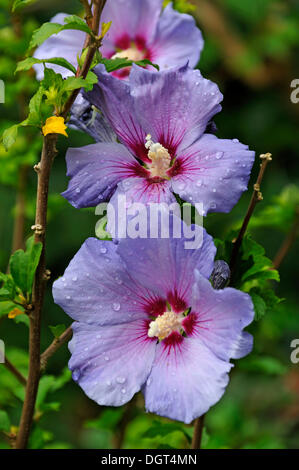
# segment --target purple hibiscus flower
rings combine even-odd
[[[72,148],[68,150],[66,158],[70,180],[68,188],[63,194],[73,206],[78,208],[95,206],[100,202],[108,201],[113,195],[117,196],[118,192],[125,192],[128,201],[141,202],[175,202],[175,193],[185,201],[203,203],[203,215],[211,211],[218,212],[229,212],[236,203],[247,185],[255,154],[236,140],[219,139],[214,135],[205,132],[213,116],[221,110],[222,95],[215,84],[203,78],[198,70],[192,70],[186,66],[157,73],[136,66],[132,67],[129,81],[121,81],[106,73],[104,66],[98,66],[96,70],[99,80],[87,97],[93,106],[100,109],[121,143],[107,141],[79,148]]]
[[[192,16],[175,11],[170,3],[162,12],[162,0],[108,0],[102,14],[101,22],[112,22],[111,28],[104,39],[101,51],[102,55],[107,58],[124,57],[136,61],[144,59],[148,59],[157,64],[163,69],[176,65],[183,65],[188,60],[191,67],[195,67],[199,59],[203,44],[202,34],[196,25]],[[68,30],[50,37],[36,50],[35,57],[42,59],[62,56],[72,64],[77,67],[77,55],[83,48],[86,33],[80,31]],[[51,65],[47,65],[66,77],[72,73],[61,67]],[[53,17],[51,21],[63,24],[66,14],[60,13]],[[126,78],[130,72],[127,68],[114,73],[120,78]],[[43,66],[36,65],[38,79],[43,78]]]
[[[196,250],[186,250],[184,246],[185,238],[151,239],[123,239],[118,245],[91,238],[86,241],[73,259],[62,277],[54,283],[53,292],[55,302],[60,305],[75,322],[72,327],[74,335],[70,343],[71,358],[69,364],[74,379],[89,397],[101,405],[119,406],[130,400],[137,391],[143,391],[147,411],[188,423],[204,413],[222,397],[229,380],[228,373],[232,366],[229,359],[243,357],[252,350],[252,336],[242,330],[253,320],[254,313],[251,298],[246,294],[231,288],[215,291],[208,280],[213,268],[215,247],[210,236],[204,230],[202,247]]]

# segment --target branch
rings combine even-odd
[[[94,40],[92,41],[91,36],[87,35],[85,47],[89,47],[86,56],[82,69],[78,67],[76,75],[78,77],[86,78],[88,72],[92,63],[95,54],[97,50],[101,45],[101,41],[100,43]],[[94,5],[94,13],[92,23],[92,29],[93,33],[97,36],[98,34],[100,19],[103,10],[107,0],[95,0]],[[70,110],[80,91],[80,89],[75,89],[72,93],[66,103],[63,111],[61,115],[62,117],[66,118]]]
[[[58,337],[60,338],[55,338],[51,344],[41,355],[40,359],[40,363],[41,371],[45,370],[48,361],[51,356],[65,343],[72,337],[72,331],[71,327],[69,327]]]
[[[202,415],[202,416],[196,419],[195,421],[193,438],[192,439],[191,449],[199,449],[201,448],[201,444],[203,432],[205,415]]]
[[[273,261],[273,265],[274,269],[278,269],[295,241],[298,235],[299,227],[299,207],[296,212],[296,217],[292,227],[290,231],[283,242],[275,257]]]
[[[241,228],[237,238],[234,242],[231,258],[230,264],[231,274],[231,279],[233,278],[233,274],[235,270],[237,260],[240,248],[249,223],[251,217],[258,202],[262,201],[263,197],[260,188],[264,175],[267,165],[272,159],[272,157],[270,153],[259,155],[262,160],[258,177],[256,182],[253,187],[253,192],[248,209],[246,214]]]
[[[23,449],[27,447],[31,427],[34,413],[35,405],[39,382],[41,365],[40,356],[41,314],[43,305],[45,288],[45,282],[47,278],[45,274],[45,243],[49,182],[52,164],[56,154],[56,143],[58,138],[58,134],[49,134],[44,137],[42,154],[40,164],[36,167],[38,175],[37,199],[35,225],[32,227],[35,232],[35,242],[42,242],[43,248],[38,267],[36,271],[33,293],[33,310],[30,315],[29,346],[29,369],[27,385],[18,434],[16,444],[16,449]],[[94,33],[97,34],[102,11],[107,0],[94,0],[94,11],[92,24]],[[88,39],[90,44],[82,70],[80,70],[78,76],[86,77],[96,51],[96,43],[90,43],[91,39]],[[65,105],[61,116],[66,117],[79,92],[79,89],[73,92]]]
[[[6,356],[5,357],[5,362],[4,364],[7,369],[11,372],[22,385],[26,386],[27,382],[26,378],[20,373],[12,363],[8,360]]]

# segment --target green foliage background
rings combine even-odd
[[[272,152],[273,160],[267,170],[262,189],[264,200],[257,208],[249,229],[251,236],[264,247],[268,258],[273,259],[284,238],[292,226],[299,203],[298,174],[298,127],[299,105],[290,102],[290,82],[299,76],[299,3],[295,0],[194,0],[192,11],[204,35],[205,47],[199,65],[203,75],[217,83],[224,95],[223,111],[216,119],[219,137],[237,138],[258,153]],[[207,414],[203,448],[299,448],[299,366],[290,362],[291,340],[299,338],[298,297],[298,264],[296,256],[299,247],[298,238],[280,268],[281,280],[276,289],[277,295],[285,300],[269,309],[261,319],[249,327],[255,338],[254,352],[247,358],[237,361],[225,397]],[[46,375],[42,379],[38,399],[35,423],[30,443],[31,448],[110,448],[121,443],[126,448],[188,447],[193,428],[145,414],[142,396],[138,395],[129,408],[109,409],[99,407],[87,398],[78,386],[71,381],[66,366],[69,355],[65,346],[50,360]],[[80,146],[92,141],[78,132],[69,130],[69,139],[59,139],[59,153],[52,172],[47,243],[47,265],[53,275],[48,287],[43,317],[42,348],[46,348],[56,334],[47,325],[69,325],[69,319],[59,307],[52,303],[51,282],[60,275],[85,239],[93,235],[97,218],[92,210],[75,210],[59,195],[67,185],[64,156],[67,146]],[[0,131],[24,118],[28,101],[37,88],[32,71],[14,76],[17,61],[23,59],[33,30],[61,10],[61,1],[30,1],[25,9],[18,10],[11,19],[4,8],[13,2],[2,0],[0,14],[0,79],[5,80],[6,102],[0,105]],[[41,137],[35,130],[20,131],[16,144],[7,152],[0,146],[0,269],[5,273],[11,251],[17,188],[21,189],[19,175],[24,172],[27,185],[24,195],[26,202],[25,234],[28,238],[34,220],[36,176],[31,167],[37,162],[41,146]],[[5,339],[8,357],[26,375],[28,326],[22,316],[10,321],[3,301],[0,313],[0,338]],[[24,387],[0,364],[0,428],[7,432],[13,431],[19,420]],[[230,214],[209,215],[204,226],[215,238],[223,240],[230,231],[238,228],[251,197],[248,190]],[[63,7],[69,14],[80,13],[80,2],[73,0]],[[257,158],[250,184],[250,189],[257,175],[259,163]],[[176,7],[186,11],[186,2],[178,1]],[[8,447],[7,441],[2,439],[0,447]]]

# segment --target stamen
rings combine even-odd
[[[129,60],[135,61],[139,61],[144,59],[144,53],[141,51],[133,47],[127,49],[116,53],[111,57],[112,59],[121,58],[126,58]]]
[[[146,141],[145,146],[148,150],[148,157],[153,162],[147,165],[153,177],[158,177],[168,179],[167,171],[170,167],[171,161],[171,157],[167,149],[159,143],[155,143],[150,139],[152,138],[149,133],[146,137]]]
[[[156,337],[160,340],[163,340],[173,332],[175,331],[179,332],[181,328],[181,324],[185,316],[177,314],[172,311],[166,311],[164,314],[157,317],[156,320],[152,321],[149,326],[148,335],[150,337]]]

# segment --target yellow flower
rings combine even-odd
[[[24,313],[23,311],[17,308],[14,308],[13,310],[9,312],[8,317],[10,319],[14,319],[15,317]]]
[[[63,117],[51,116],[53,117],[51,117],[47,119],[45,124],[42,128],[43,135],[46,136],[47,134],[51,134],[55,133],[64,135],[64,136],[68,137],[67,133],[65,131],[67,128]]]

